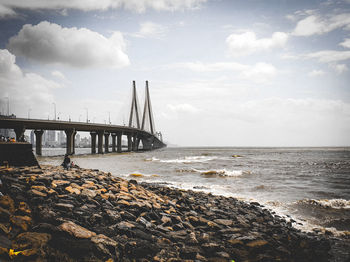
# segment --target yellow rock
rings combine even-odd
[[[120,185],[120,191],[128,192],[129,191],[127,187],[125,186]]]
[[[70,182],[65,180],[53,180],[51,184],[52,187],[54,188],[58,187],[57,186],[70,184]]]
[[[96,234],[96,233],[89,230],[74,223],[70,221],[69,221],[62,224],[58,227],[61,231],[64,231],[77,238],[80,238],[85,239],[90,238],[97,235]]]
[[[27,203],[23,202],[20,202],[19,205],[18,209],[23,212],[27,214],[31,214],[31,211]]]
[[[64,189],[72,194],[74,193],[75,194],[79,195],[80,194],[80,190],[78,188],[74,188],[70,186],[69,186]]]
[[[31,224],[32,220],[29,216],[11,216],[10,219],[10,221],[12,224],[22,228],[25,232],[26,231],[28,230],[28,226]]]
[[[45,191],[43,192],[47,192],[47,188],[44,186],[36,186],[34,184],[31,188],[42,192]]]
[[[235,239],[232,239],[228,240],[229,243],[233,245],[238,245],[238,244],[242,245],[244,243],[242,241]]]
[[[143,175],[138,173],[133,173],[128,176],[137,177],[143,177]]]
[[[122,200],[117,201],[118,205],[119,204],[130,206],[130,203],[128,201]]]
[[[253,241],[247,244],[247,246],[252,247],[260,247],[265,245],[269,243],[268,242],[264,240],[255,240],[257,241]]]
[[[160,209],[161,209],[161,205],[155,202],[153,203],[152,204],[153,208]],[[166,213],[170,214],[170,211],[166,210],[165,212],[168,212]]]
[[[5,196],[1,196],[0,199],[0,206],[1,206],[7,209],[12,213],[13,213],[15,209],[14,206],[14,202],[12,198],[6,195]]]
[[[45,197],[47,196],[47,194],[39,191],[35,189],[31,189],[31,193],[32,193],[38,196]]]

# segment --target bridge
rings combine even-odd
[[[36,141],[36,155],[42,155],[42,137],[44,130],[63,130],[66,135],[66,153],[70,155],[75,154],[75,136],[78,131],[90,132],[91,138],[91,153],[95,155],[97,146],[97,154],[109,153],[109,139],[112,138],[112,152],[122,152],[122,136],[126,136],[127,140],[127,151],[138,151],[140,148],[140,143],[142,143],[142,150],[150,150],[157,149],[167,146],[162,140],[161,132],[155,132],[153,116],[149,92],[148,82],[146,80],[145,101],[141,124],[140,121],[139,106],[137,100],[135,80],[133,82],[133,91],[129,122],[129,126],[114,125],[65,121],[51,120],[32,119],[16,118],[0,118],[0,128],[13,129],[16,134],[16,141],[24,141],[24,132],[27,130],[34,130]],[[150,130],[146,130],[147,121],[149,125]]]

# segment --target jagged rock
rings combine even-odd
[[[69,221],[62,224],[58,227],[60,230],[64,231],[77,238],[91,238],[91,237],[96,235],[96,233],[89,230],[74,223],[70,221]]]

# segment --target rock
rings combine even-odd
[[[220,224],[226,226],[231,226],[233,225],[233,221],[232,220],[222,219],[215,219],[212,221],[218,224]]]
[[[118,229],[123,230],[130,229],[135,227],[136,226],[126,221],[123,221],[119,223],[118,222],[117,227]]]
[[[75,194],[79,195],[80,193],[80,189],[70,186],[68,186],[64,189],[67,191],[71,193],[71,194]]]
[[[70,184],[70,182],[65,180],[53,180],[51,183],[51,187],[53,188],[57,188],[55,187],[60,186]]]
[[[266,246],[264,245],[268,244],[268,242],[264,240],[257,240],[255,241],[250,242],[246,245],[248,246],[251,247],[257,247]]]
[[[61,210],[69,212],[73,212],[72,211],[74,207],[72,204],[66,203],[59,203],[55,204],[55,207]]]
[[[29,189],[29,193],[36,196],[43,197],[47,197],[47,194],[43,192],[39,191],[35,189],[31,189],[30,191]]]
[[[14,202],[12,198],[6,195],[4,196],[0,196],[0,206],[6,209],[10,212],[13,213],[15,209],[14,204]]]
[[[29,216],[12,216],[11,215],[10,220],[12,224],[17,226],[21,228],[25,231],[27,231],[30,224],[31,224],[32,220]]]
[[[16,237],[15,242],[12,247],[16,250],[24,250],[19,253],[24,256],[31,256],[37,254],[42,254],[42,247],[47,244],[47,242],[51,239],[51,235],[46,233],[26,232],[20,234]]]
[[[96,245],[97,249],[105,255],[114,256],[115,256],[117,251],[116,248],[118,246],[117,242],[110,238],[102,234],[97,234],[99,235],[93,236],[91,237],[91,241]],[[113,250],[112,254],[111,251],[109,250]],[[117,257],[119,257],[118,255]]]
[[[96,233],[89,230],[74,223],[70,221],[69,221],[62,224],[58,227],[60,230],[68,233],[73,236],[77,238],[83,238],[81,239],[90,238],[96,235]]]
[[[84,188],[83,190],[82,188],[81,194],[89,197],[93,198],[98,194],[93,190],[92,190]]]

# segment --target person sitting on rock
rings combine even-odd
[[[70,167],[70,157],[69,159],[68,154],[65,154],[65,157],[63,161],[62,165],[67,171]]]

